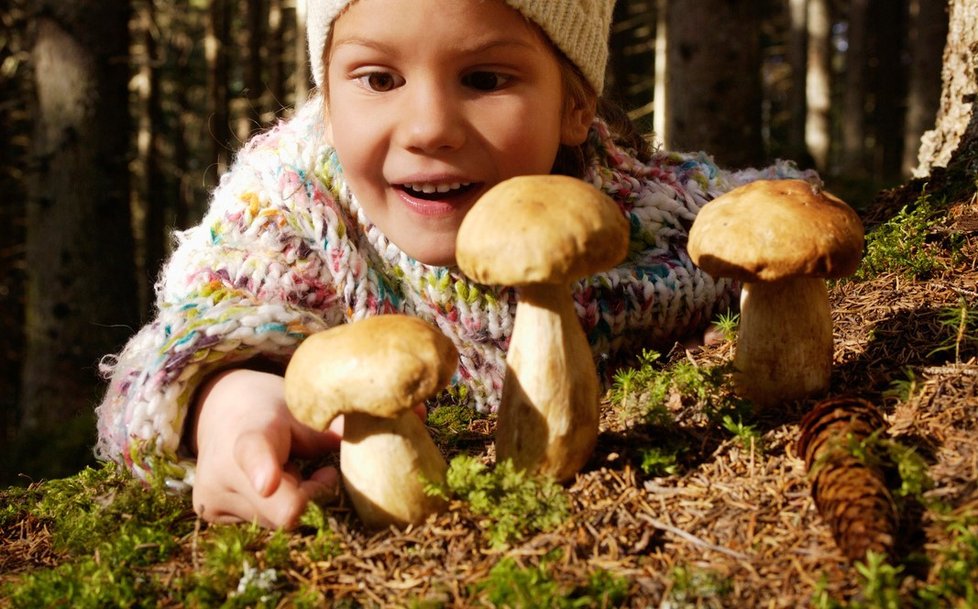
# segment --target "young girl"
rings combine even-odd
[[[597,110],[607,55],[606,44],[614,0],[308,0],[308,34],[314,76],[320,93],[290,120],[251,140],[222,180],[202,224],[183,233],[158,283],[158,313],[105,368],[112,380],[99,411],[99,456],[123,461],[143,478],[159,467],[174,488],[192,487],[194,508],[207,521],[257,521],[267,526],[292,526],[308,501],[335,492],[337,471],[324,467],[304,479],[290,459],[316,457],[336,448],[341,425],[323,433],[300,426],[285,407],[281,374],[296,345],[313,332],[373,315],[398,312],[416,315],[438,326],[461,352],[456,384],[465,387],[475,409],[493,411],[500,395],[506,347],[517,302],[513,288],[474,285],[454,267],[455,240],[460,221],[483,192],[515,175],[557,172],[579,176],[615,199],[632,224],[630,255],[621,266],[575,285],[576,306],[598,363],[646,345],[665,344],[700,330],[731,302],[732,284],[715,281],[692,265],[684,249],[688,229],[699,208],[714,196],[752,178],[799,174],[788,165],[735,174],[719,171],[707,156],[654,153],[622,123]]]

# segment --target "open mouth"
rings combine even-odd
[[[398,186],[408,195],[415,198],[425,200],[442,200],[466,194],[478,186],[474,183],[455,183],[447,184],[419,183],[402,184]]]

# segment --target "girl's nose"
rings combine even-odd
[[[446,88],[433,85],[416,84],[403,101],[399,131],[402,145],[406,149],[422,153],[430,153],[448,151],[461,147],[465,139],[464,119],[460,102]]]

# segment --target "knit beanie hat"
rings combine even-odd
[[[578,68],[599,95],[603,90],[605,69],[608,55],[608,38],[615,0],[505,0],[507,4],[518,10],[526,17],[541,27],[551,40]],[[322,88],[326,77],[324,61],[325,46],[333,21],[353,0],[305,0],[307,4],[307,36],[313,75],[317,86]]]

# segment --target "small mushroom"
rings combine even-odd
[[[457,366],[458,354],[452,342],[434,327],[419,319],[402,315],[381,315],[338,326],[309,336],[294,353],[285,374],[285,394],[287,405],[298,420],[317,430],[325,430],[335,417],[344,414],[344,429],[340,451],[340,468],[344,486],[359,517],[369,529],[420,523],[429,515],[445,508],[445,501],[424,493],[424,482],[442,483],[447,469],[445,461],[413,408],[433,396],[448,383]]]
[[[507,370],[497,418],[496,451],[498,460],[511,459],[517,468],[549,475],[559,480],[569,479],[586,463],[596,444],[598,429],[599,386],[593,356],[576,311],[570,290],[570,282],[606,269],[621,261],[627,253],[629,226],[617,204],[586,182],[565,176],[521,176],[501,182],[484,194],[463,220],[457,236],[456,259],[461,270],[477,282],[518,287],[518,303],[506,358]]]
[[[743,282],[740,301],[740,322],[736,346],[734,383],[739,393],[763,408],[785,400],[799,399],[826,391],[829,387],[833,354],[833,328],[825,279],[853,274],[862,255],[864,232],[859,216],[843,201],[805,180],[759,180],[737,188],[709,202],[699,213],[689,233],[688,251],[695,264],[714,277],[730,277]]]

